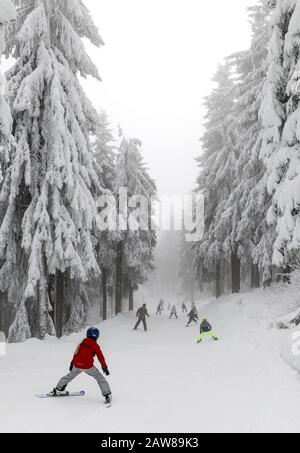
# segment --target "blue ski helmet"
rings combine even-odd
[[[87,335],[86,333],[87,338],[91,338],[97,340],[98,340],[98,339],[100,335],[100,333],[98,329],[92,327],[87,330]]]

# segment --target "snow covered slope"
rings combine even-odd
[[[181,315],[179,321],[153,315],[149,321],[149,333],[131,331],[135,319],[133,314],[125,315],[101,324],[101,344],[111,371],[109,379],[113,392],[113,405],[110,410],[105,409],[95,382],[83,374],[70,386],[71,390],[87,390],[87,397],[77,398],[37,400],[34,394],[50,390],[67,370],[73,351],[84,333],[67,337],[60,341],[49,337],[46,342],[31,340],[25,343],[8,345],[8,355],[0,358],[0,432],[225,432],[284,432],[299,431],[300,377],[280,359],[281,347],[291,335],[293,331],[282,331],[269,326],[287,310],[296,310],[297,302],[292,294],[269,291],[256,291],[247,294],[222,298],[218,301],[207,301],[199,304],[199,313],[208,317],[221,341],[196,344],[198,327],[185,328],[186,317]]]

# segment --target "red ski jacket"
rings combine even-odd
[[[103,369],[108,368],[103,354],[100,347],[96,341],[96,340],[89,338],[85,338],[82,342],[78,347],[74,355],[72,362],[75,368],[82,369],[91,369],[94,365],[94,358],[96,355]]]

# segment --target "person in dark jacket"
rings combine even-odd
[[[182,303],[181,307],[182,313],[187,313],[187,308],[185,304],[186,303]]]
[[[175,305],[174,304],[171,310],[170,316],[170,320],[174,315],[176,319],[178,319],[177,310]]]
[[[162,299],[160,299],[161,310],[163,313],[164,309],[164,300]]]
[[[187,316],[188,316],[189,320],[187,324],[187,328],[193,322],[195,322],[197,324],[199,319],[197,309],[195,305],[194,304],[191,310]]]
[[[146,316],[149,317],[150,317],[148,313],[146,304],[143,304],[143,306],[139,308],[136,315],[138,318],[138,320],[134,328],[134,330],[137,330],[141,322],[143,323],[144,329],[146,332],[147,330]]]
[[[102,367],[103,373],[108,376],[110,375],[107,364],[101,349],[97,341],[99,339],[100,333],[97,328],[89,328],[85,339],[80,343],[75,352],[69,369],[69,374],[60,379],[60,381],[51,393],[54,396],[67,395],[66,389],[67,385],[83,372],[94,378],[98,384],[107,404],[110,404],[111,400],[111,390],[109,384],[100,372],[94,365],[94,358],[96,355]]]
[[[197,343],[201,343],[206,336],[210,337],[212,340],[217,341],[218,341],[218,337],[213,333],[212,328],[212,327],[208,321],[207,318],[203,318],[203,320],[200,326],[200,334],[197,340]]]
[[[159,305],[158,304],[156,315],[162,315],[163,309],[163,302],[164,301],[160,300]]]

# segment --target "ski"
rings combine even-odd
[[[37,394],[36,397],[39,398],[54,398],[71,397],[76,397],[83,396],[85,395],[85,391],[81,391],[77,392],[67,392],[66,394],[58,395],[53,395],[49,393],[47,394]]]

